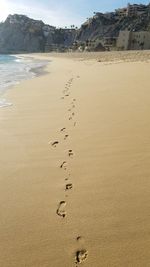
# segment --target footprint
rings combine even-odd
[[[73,187],[74,186],[70,183],[66,184],[66,189],[64,190],[68,191],[66,190],[71,190]]]
[[[60,132],[62,132],[66,130],[66,128],[64,127],[62,128],[61,128]]]
[[[74,122],[74,128],[76,126],[76,122]]]
[[[82,241],[83,237],[82,239],[82,236],[79,236],[75,239],[79,242]]]
[[[55,147],[60,143],[57,141],[55,141],[50,144],[54,147]]]
[[[71,157],[73,156],[73,151],[70,149],[68,152],[68,156]]]
[[[66,171],[67,165],[66,167],[67,162],[65,160],[60,166],[60,168],[64,168]]]
[[[69,136],[67,133],[64,138],[65,141]]]
[[[69,120],[72,120],[72,117],[69,117]]]
[[[73,112],[72,115],[73,116],[76,114]]]
[[[76,263],[79,264],[83,262],[87,259],[88,255],[88,253],[86,249],[81,249],[83,250],[78,250],[76,253],[75,260],[76,258]]]
[[[58,206],[57,211],[56,210],[57,215],[64,218],[66,216],[65,205],[66,207],[66,202],[65,201],[61,201]]]

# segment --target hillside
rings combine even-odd
[[[55,47],[68,46],[73,43],[75,34],[75,30],[71,29],[57,29],[54,27],[45,24],[41,21],[31,19],[26,16],[22,15],[14,14],[16,15],[9,15],[4,23],[0,23],[0,53],[8,53],[31,52],[44,52],[46,49],[49,50],[54,46]]]
[[[114,12],[106,13],[104,14],[99,12],[95,13],[93,17],[89,18],[86,22],[81,25],[80,29],[73,28],[67,29],[58,28],[45,24],[41,21],[31,19],[26,16],[22,15],[9,15],[5,22],[0,24],[0,53],[8,53],[31,52],[41,52],[57,50],[60,51],[64,51],[69,48],[75,50],[82,46],[83,50],[86,46],[90,47],[89,51],[98,49],[101,50],[105,50],[108,42],[112,42],[113,46],[115,46],[117,37],[118,37],[120,31],[127,30],[132,32],[141,31],[150,31],[150,5],[145,6],[143,5],[133,5],[129,7],[133,13],[127,13],[127,8],[119,9]]]
[[[97,13],[94,17],[89,19],[83,24],[78,32],[77,36],[77,40],[84,41],[88,40],[86,39],[93,40],[98,38],[109,37],[118,37],[120,29],[121,30],[127,30],[125,29],[132,31],[146,31],[150,29],[150,17],[146,14],[140,15],[142,16],[128,17],[120,17],[114,14],[111,16],[108,14]]]

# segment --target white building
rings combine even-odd
[[[146,31],[133,32],[129,31],[125,30],[127,31],[120,31],[119,36],[117,40],[117,48],[120,50],[142,50],[142,49],[146,50],[150,49],[150,32]]]

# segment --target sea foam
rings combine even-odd
[[[31,79],[40,74],[40,70],[41,70],[45,67],[48,62],[49,61],[43,60],[35,60],[31,58],[27,57],[18,56],[4,55],[0,55],[0,107],[8,107],[12,105],[12,103],[3,98],[3,95],[7,89],[11,88],[16,84],[23,80],[30,79]]]

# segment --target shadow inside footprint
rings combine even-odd
[[[73,156],[73,151],[71,150],[68,151],[68,156],[71,157]]]
[[[62,128],[61,128],[60,132],[66,131],[64,130],[67,128],[64,127]]]
[[[67,133],[64,138],[65,141],[67,139],[69,135]]]
[[[71,190],[73,187],[74,186],[70,183],[68,184],[66,184],[66,189],[64,190],[68,191],[66,190]]]
[[[77,236],[76,240],[79,242],[82,241],[83,237],[82,239],[82,236]]]
[[[88,254],[87,250],[83,249],[82,250],[78,250],[76,253],[76,258],[75,256],[76,260],[76,263],[79,264],[86,260],[88,256]]]
[[[66,165],[67,163],[65,160],[60,166],[61,169],[62,167],[65,171],[67,167]]]
[[[57,141],[55,141],[50,144],[54,147],[55,147],[60,143]]]
[[[56,212],[58,216],[63,217],[63,219],[66,215],[65,206],[66,206],[66,202],[65,201],[61,201],[58,206],[58,208]]]

